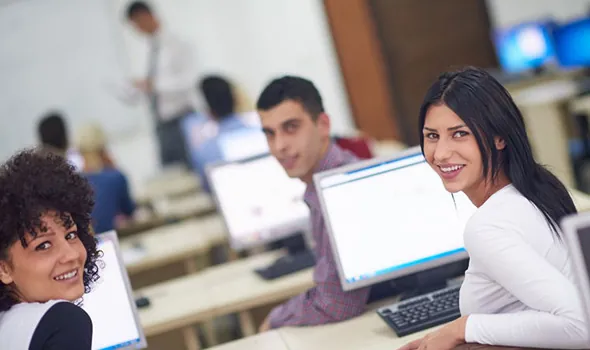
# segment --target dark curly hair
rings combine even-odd
[[[86,249],[87,255],[84,267],[83,281],[86,293],[90,292],[93,283],[99,279],[99,270],[98,261],[102,253],[98,251],[96,241],[91,232],[91,212],[94,205],[93,192],[87,180],[76,172],[73,166],[61,157],[53,154],[43,154],[37,150],[29,149],[18,153],[0,166],[0,260],[9,261],[8,250],[18,240],[26,248],[25,234],[28,233],[34,236],[45,229],[40,217],[49,211],[56,211],[65,226],[71,224],[71,219],[76,224],[78,236]],[[18,302],[14,297],[11,287],[0,282],[0,312],[8,309]]]

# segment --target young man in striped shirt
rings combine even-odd
[[[364,312],[369,294],[368,288],[346,292],[342,289],[315,187],[312,174],[351,163],[357,160],[351,153],[343,150],[331,142],[330,133],[330,120],[324,109],[321,96],[311,81],[299,77],[285,76],[274,80],[263,90],[256,104],[261,119],[263,130],[266,135],[271,153],[280,163],[290,177],[300,179],[307,184],[304,199],[310,210],[316,264],[313,275],[316,286],[302,294],[273,309],[260,327],[260,331],[288,326],[309,326],[341,321],[357,316]]]

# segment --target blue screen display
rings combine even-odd
[[[558,62],[563,67],[590,66],[590,18],[583,18],[557,27],[554,31],[555,48]]]
[[[555,59],[555,50],[551,33],[551,28],[549,22],[536,22],[534,23],[524,23],[506,30],[496,32],[494,36],[494,43],[496,48],[496,52],[501,66],[504,70],[510,73],[518,73],[539,68]]]

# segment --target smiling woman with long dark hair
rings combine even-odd
[[[421,339],[406,345],[404,349],[451,349],[462,343],[468,342],[494,345],[559,349],[589,348],[588,330],[583,318],[579,298],[570,269],[569,253],[561,238],[558,224],[563,217],[576,212],[573,201],[564,185],[550,172],[534,160],[522,116],[509,94],[494,78],[484,71],[476,68],[468,68],[455,72],[445,73],[429,88],[420,112],[421,145],[426,160],[442,179],[444,185],[449,192],[464,192],[478,208],[467,224],[464,235],[465,247],[471,259],[460,293],[460,305],[462,317]]]
[[[0,341],[2,349],[29,349],[33,350],[66,349],[90,349],[92,340],[92,324],[88,315],[77,304],[97,279],[99,270],[97,263],[100,253],[97,249],[95,240],[90,231],[90,214],[93,206],[92,191],[87,181],[59,156],[24,150],[13,157],[0,167]]]

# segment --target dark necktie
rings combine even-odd
[[[148,65],[147,79],[152,85],[152,90],[149,95],[150,107],[156,120],[159,120],[158,103],[157,95],[153,88],[155,80],[157,74],[158,58],[160,48],[160,44],[158,39],[154,38],[151,43]]]

